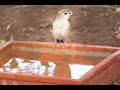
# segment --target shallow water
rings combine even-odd
[[[0,72],[7,71],[5,72],[19,73],[34,74],[42,75],[53,76],[65,78],[78,79],[87,72],[95,66],[91,65],[87,65],[73,64],[63,64],[52,62],[45,62],[37,60],[31,60],[19,58],[13,58],[11,59],[3,65],[4,66],[0,68]]]

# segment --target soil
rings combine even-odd
[[[0,40],[6,41],[10,40],[11,36],[13,36],[13,39],[17,41],[29,41],[48,42],[53,42],[53,37],[50,31],[52,24],[52,20],[54,20],[59,10],[64,9],[62,8],[67,8],[72,10],[74,14],[70,18],[69,20],[71,25],[71,33],[69,37],[68,43],[74,43],[85,44],[94,45],[107,46],[120,47],[120,6],[108,5],[0,5]],[[120,79],[117,79],[114,84],[116,83],[120,85]]]

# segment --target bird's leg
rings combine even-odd
[[[54,39],[54,51],[56,49],[56,45],[57,39]]]
[[[66,43],[67,45],[67,38],[64,38],[63,41],[63,48],[64,50]]]

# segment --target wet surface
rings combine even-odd
[[[20,58],[13,58],[11,59],[3,65],[4,66],[0,68],[0,72],[4,72],[2,71],[6,72],[19,73],[32,74],[36,74],[44,76],[45,75],[49,76],[53,76],[65,78],[78,79],[87,72],[95,66],[91,65],[87,65],[73,64],[63,64],[51,62],[45,62],[41,61],[43,62],[36,60],[28,60]]]

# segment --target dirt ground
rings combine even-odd
[[[50,29],[52,25],[52,19],[54,20],[56,16],[58,11],[64,8],[70,9],[72,10],[74,14],[70,18],[71,29],[71,33],[69,37],[68,43],[72,43],[87,44],[94,45],[109,46],[120,47],[120,6],[102,5],[0,5],[0,40],[6,41],[10,40],[11,36],[13,36],[13,39],[17,41],[30,41],[49,42],[53,42],[53,37],[50,31]],[[120,79],[116,79],[118,80],[113,84],[120,84]]]

